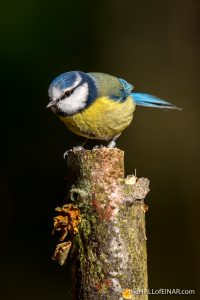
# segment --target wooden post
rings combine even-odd
[[[112,149],[104,148],[94,150],[70,151],[67,158],[68,177],[70,177],[71,183],[67,208],[63,209],[68,211],[67,224],[69,225],[58,227],[59,215],[55,221],[55,229],[62,231],[62,236],[60,240],[62,243],[58,244],[54,259],[60,260],[61,265],[64,261],[63,257],[67,256],[70,248],[74,287],[73,292],[73,299],[80,300],[101,300],[105,299],[116,300],[130,299],[147,300],[147,259],[146,248],[145,217],[146,205],[144,205],[144,199],[149,190],[149,180],[145,178],[138,179],[133,175],[124,178],[124,152],[116,148]],[[70,218],[69,212],[70,208],[73,213]],[[63,211],[62,208],[57,208],[57,211]],[[63,242],[66,238],[68,242]]]

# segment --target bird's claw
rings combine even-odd
[[[95,150],[100,149],[104,147],[103,145],[97,145],[93,147],[92,150]]]
[[[74,147],[64,152],[63,157],[65,160],[68,155],[69,153],[70,152],[83,151],[84,149],[85,148],[81,146],[78,146]]]

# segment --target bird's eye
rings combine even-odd
[[[64,94],[64,96],[69,97],[72,93],[72,91],[66,91]]]
[[[62,100],[67,97],[69,97],[73,92],[73,88],[72,90],[68,90],[64,92],[62,96],[61,95],[60,100]]]

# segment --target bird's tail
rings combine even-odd
[[[142,106],[153,107],[157,108],[170,109],[181,110],[181,108],[179,108],[172,104],[164,100],[158,98],[152,95],[151,95],[144,93],[137,93],[133,92],[135,93],[131,93],[131,97],[132,95],[134,102],[135,100],[136,105]]]

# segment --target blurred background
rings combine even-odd
[[[200,143],[199,134],[200,124],[197,76],[198,67],[198,41],[197,22],[199,15],[198,0],[162,0],[86,1],[17,0],[1,4],[0,31],[1,47],[0,51],[1,69],[1,127],[2,131],[0,187],[1,207],[1,281],[0,299],[33,300],[33,299],[64,300],[71,299],[69,289],[70,284],[69,265],[62,268],[50,260],[56,244],[51,234],[53,224],[54,208],[63,203],[65,189],[66,164],[62,157],[64,151],[79,143],[79,138],[68,131],[55,115],[45,108],[48,101],[47,91],[50,81],[59,74],[66,71],[75,70],[105,72],[125,79],[134,84],[135,90],[154,94],[183,108],[183,112],[140,108],[136,112],[134,121],[118,141],[118,147],[125,150],[126,173],[131,174],[137,168],[137,176],[148,177],[151,182],[150,186],[151,190],[146,200],[150,210],[146,213],[147,225],[147,232],[149,288],[157,289],[165,288],[195,289],[198,294],[199,272],[199,212],[200,208],[199,195],[199,163]],[[149,299],[177,299],[177,295],[171,296],[161,296],[151,295]],[[193,299],[198,296],[184,296]]]

